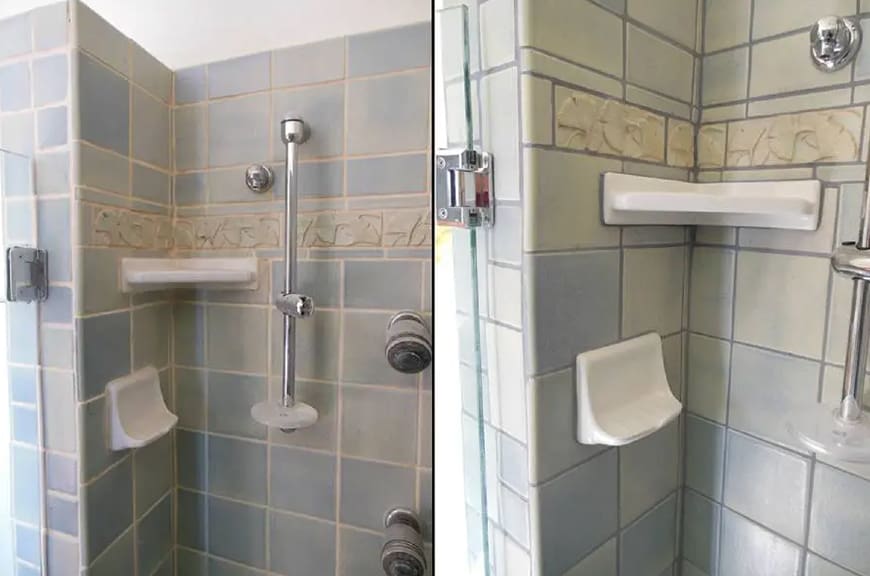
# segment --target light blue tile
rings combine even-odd
[[[47,527],[52,530],[67,534],[71,536],[78,536],[78,503],[76,500],[63,498],[50,494],[46,496],[47,519]]]
[[[428,120],[429,74],[425,70],[399,75],[367,80],[351,81],[348,86],[347,150],[349,154],[375,154],[389,152],[414,151],[424,149],[428,140]]]
[[[269,150],[269,95],[255,95],[231,100],[209,103],[209,166],[217,166],[261,162],[267,159]]]
[[[70,288],[58,286],[50,286],[48,299],[42,303],[42,322],[68,324],[72,322],[72,291]]]
[[[342,37],[273,51],[272,56],[272,85],[274,88],[315,83],[344,78],[345,63],[345,41]]]
[[[30,52],[32,48],[31,13],[29,12],[6,19],[0,20],[0,54],[0,61],[10,57]]]
[[[47,567],[47,572],[51,574],[55,574],[59,576],[75,576],[80,565],[79,556],[79,546],[77,541],[56,536],[50,534],[47,539],[46,547]]]
[[[181,368],[174,368],[174,378],[176,411],[179,418],[179,427],[200,430],[205,430],[207,409],[206,404],[206,372],[202,370],[197,370]]]
[[[267,385],[265,377],[243,375],[210,371],[208,375],[208,415],[209,431],[238,436],[243,436],[261,439],[265,439],[267,430],[250,416],[251,407],[267,399]]]
[[[117,461],[127,453],[110,451],[106,439],[108,435],[105,404],[105,398],[101,397],[80,406],[79,411],[79,420],[82,424],[84,435],[82,446],[83,472],[83,477],[85,481],[95,477],[100,474],[110,465]]]
[[[173,483],[173,476],[172,459],[173,455],[172,438],[168,434],[145,446],[134,451],[133,456],[134,473],[136,485],[134,498],[136,505],[137,515],[140,516],[150,509],[155,503],[169,491]]]
[[[32,156],[35,144],[34,129],[34,113],[29,111],[14,114],[4,115],[0,120],[0,142],[5,150],[11,152],[28,156]]]
[[[209,576],[208,569],[208,560],[206,555],[181,548],[176,548],[178,574],[188,576]]]
[[[419,261],[408,261],[360,260],[345,262],[344,297],[344,306],[350,308],[380,309],[395,310],[406,309],[415,310],[419,308],[421,297],[422,269]]]
[[[129,153],[129,124],[130,112],[129,85],[127,81],[80,51],[79,56],[79,67],[80,135],[82,139],[125,155]]]
[[[530,505],[538,507],[539,521],[537,541],[533,544],[540,547],[542,563],[542,574],[561,574],[605,541],[617,529],[617,455],[615,450],[609,450],[551,481],[532,490]],[[596,522],[578,522],[578,518],[595,518]]]
[[[594,2],[602,6],[620,14],[624,13],[625,11],[626,0],[591,0]]]
[[[34,365],[38,364],[37,305],[36,303],[20,303],[7,308],[7,318],[8,326],[16,326],[16,336],[8,342],[8,359],[14,363]]]
[[[415,482],[414,473],[412,469],[374,462],[342,458],[341,467],[341,495],[340,522],[379,531],[383,529],[384,514],[390,509],[397,506],[412,507],[414,502]]]
[[[528,274],[524,274],[527,307],[525,311],[532,337],[526,339],[527,371],[534,374],[544,373],[573,364],[578,353],[615,342],[618,337],[619,277],[619,256],[617,251],[598,251],[567,255],[539,255],[526,257]]]
[[[265,195],[256,195],[245,185],[243,170],[236,168],[221,170],[213,170],[207,173],[208,203],[247,202],[252,202],[256,201],[263,202],[269,198]]]
[[[205,325],[206,307],[198,304],[176,303],[173,310],[174,326],[174,360],[177,365],[194,366],[205,366]]]
[[[169,304],[158,304],[135,309],[132,311],[133,369],[139,369],[149,365],[162,369],[169,365],[169,348],[171,337],[171,320]]]
[[[36,183],[35,190],[37,195],[70,195],[70,178],[69,153],[64,151],[36,154]]]
[[[0,67],[0,112],[10,112],[23,110],[31,107],[30,70],[28,62],[19,62]]]
[[[297,275],[295,279],[295,288],[297,292],[314,297],[316,308],[338,308],[341,304],[341,263],[337,261],[315,260],[300,260],[297,264]],[[272,262],[272,299],[276,298],[283,290],[283,260]]]
[[[417,425],[417,409],[418,397],[415,391],[410,392],[380,389],[373,387],[357,387],[343,386],[341,390],[342,414],[342,452],[346,455],[399,463],[412,464],[416,462],[416,434],[396,434],[400,430],[412,431]]]
[[[182,104],[202,101],[207,99],[207,86],[206,65],[192,67],[179,70],[174,73],[175,89],[175,104]]]
[[[715,573],[718,561],[718,545],[721,507],[717,504],[691,490],[687,490],[684,495],[683,506],[682,531],[683,539],[683,556],[696,566],[709,574]]]
[[[39,531],[31,527],[20,524],[15,524],[15,537],[16,557],[37,566],[41,566],[41,548]],[[17,574],[22,574],[20,569]],[[33,573],[38,575],[38,572]]]
[[[268,328],[267,310],[249,307],[222,305],[209,305],[207,313],[207,329],[208,366],[213,369],[238,371],[252,373],[265,373],[268,367],[267,362]]]
[[[619,448],[620,472],[620,525],[624,526],[632,522],[679,487],[678,473],[680,456],[680,433],[678,422],[672,422],[655,433]]]
[[[34,404],[36,403],[36,369],[31,367],[9,366],[8,372],[11,400],[15,402]]]
[[[44,370],[42,374],[42,384],[43,394],[42,399],[44,446],[49,450],[66,453],[74,453],[78,451],[77,442],[77,431],[76,411],[78,407],[75,388],[74,375],[68,372]]]
[[[77,185],[86,186],[116,193],[125,196],[131,194],[130,183],[130,162],[126,157],[104,151],[80,142],[76,150],[77,154],[76,162],[78,173]]]
[[[815,467],[811,515],[808,544],[810,549],[842,566],[862,574],[870,573],[870,551],[862,538],[867,522],[867,511],[870,504],[870,483],[860,478],[817,462]]]
[[[67,98],[68,76],[68,63],[66,54],[59,54],[33,60],[33,81],[34,91],[33,95],[34,105],[38,107],[61,102]]]
[[[131,366],[130,349],[130,312],[119,312],[98,316],[93,316],[77,320],[77,333],[79,338],[78,355],[78,364],[80,380],[81,399],[86,400],[103,393],[105,387],[111,380],[130,373]]]
[[[745,576],[758,573],[787,576],[797,576],[800,564],[800,550],[798,546],[755,524],[726,508],[723,508],[722,534],[720,548],[719,576]]]
[[[357,35],[348,37],[348,76],[352,77],[378,74],[431,65],[431,41],[432,29],[430,21],[418,24]]]
[[[164,102],[170,102],[172,94],[172,72],[139,44],[132,42],[130,51],[131,69],[131,80]]]
[[[47,50],[65,45],[68,41],[68,7],[66,2],[56,2],[53,4],[35,9],[32,13],[33,36],[34,48],[37,51]]]
[[[509,535],[524,548],[530,548],[530,514],[528,502],[524,500],[503,485],[499,485],[499,500],[501,504],[501,521],[504,526],[505,532]]]
[[[177,480],[180,486],[206,491],[207,481],[207,467],[206,438],[204,434],[179,429],[176,433],[176,454]]]
[[[77,495],[78,479],[78,470],[77,461],[73,458],[53,453],[47,453],[45,458],[46,478],[46,485],[49,490],[66,493],[72,495]]]
[[[321,309],[304,322],[297,323],[296,365],[296,376],[300,378],[323,380],[335,382],[338,377],[339,357],[337,353],[340,341],[340,314],[336,311]],[[273,373],[280,374],[283,342],[282,324],[283,320],[279,312],[272,312],[272,333],[271,337],[273,369]]]
[[[137,163],[132,165],[132,195],[137,198],[151,202],[167,205],[171,203],[170,184],[170,176],[167,174]]]
[[[663,574],[665,570],[670,574],[669,569],[674,559],[677,520],[676,513],[676,496],[671,496],[648,513],[626,530],[621,536],[620,557],[620,573],[626,576],[639,576],[647,574]]]
[[[135,574],[134,549],[134,531],[130,528],[123,536],[113,543],[97,561],[92,564],[88,572],[88,576],[117,576],[121,574]]]
[[[84,493],[84,511],[87,519],[100,518],[98,522],[87,522],[86,551],[86,561],[90,563],[133,523],[133,480],[131,460],[128,458],[86,487]]]
[[[199,550],[206,550],[207,544],[207,498],[205,494],[192,492],[184,490],[178,490],[177,496],[178,508],[177,520],[178,524],[177,531],[178,545]]]
[[[391,313],[345,312],[343,317],[344,321],[344,343],[343,370],[344,380],[351,383],[411,387],[416,386],[417,378],[413,375],[402,374],[390,367],[383,353],[386,335],[386,330]]]
[[[310,137],[300,149],[301,158],[320,158],[342,155],[344,148],[344,88],[340,84],[296,90],[289,92],[273,92],[271,121],[278,127],[283,119],[290,115],[302,118],[310,129]],[[280,129],[275,131],[273,160],[278,161],[283,160],[285,147],[280,137]]]
[[[434,494],[432,471],[419,470],[418,475],[418,504],[417,508],[421,523],[421,527],[424,541],[432,542],[434,534],[434,512],[433,508]]]
[[[208,64],[208,90],[210,98],[216,98],[266,90],[270,85],[270,54],[265,52]]]
[[[39,244],[40,248],[47,250],[51,256],[49,264],[50,277],[52,281],[68,281],[72,279],[72,271],[70,239],[70,199],[52,199],[50,200],[40,200],[38,206],[38,216]]]
[[[372,533],[359,531],[343,525],[340,530],[340,546],[338,576],[379,576],[384,572],[379,560],[380,554],[383,544],[381,537]],[[473,530],[468,535],[475,534]],[[476,526],[480,526],[479,522]]]
[[[73,330],[70,328],[50,326],[43,326],[41,330],[40,339],[40,359],[41,365],[47,368],[55,368],[67,370],[73,370],[74,343],[73,340]]]
[[[296,576],[318,576],[322,574],[333,574],[335,570],[335,527],[333,523],[270,511],[269,517],[270,553],[270,565],[272,570]]]
[[[721,500],[723,483],[725,434],[724,428],[696,417],[689,415],[686,419],[686,450],[685,454],[686,462],[686,485],[717,501]]]
[[[210,435],[208,439],[208,477],[209,493],[247,502],[265,504],[267,499],[267,450],[264,444]]]
[[[164,103],[152,97],[138,88],[134,88],[132,103],[132,156],[136,159],[168,170],[171,166],[170,158],[171,140],[170,110]]]
[[[176,170],[188,170],[208,167],[207,105],[203,105],[179,107],[174,110],[175,165]]]
[[[203,172],[198,173],[180,174],[175,176],[175,201],[178,206],[204,204],[207,202],[207,173]]]
[[[62,146],[67,143],[68,135],[67,107],[63,106],[61,107],[49,108],[38,111],[37,116],[37,142],[40,149]]]
[[[35,449],[19,446],[12,446],[12,459],[13,469],[12,482],[13,490],[12,494],[15,505],[15,519],[34,525],[39,525],[41,521],[41,507],[40,503],[41,485],[39,469],[39,454]]]
[[[322,382],[315,382],[297,379],[296,384],[297,399],[317,408],[318,414],[317,422],[313,426],[288,434],[281,432],[273,431],[271,439],[273,443],[325,450],[335,451],[337,434],[338,389],[337,385]],[[280,398],[281,390],[280,375],[272,378],[272,398]]]
[[[362,196],[422,193],[426,191],[427,179],[426,156],[422,154],[356,159],[349,159],[347,163],[348,179],[347,178],[348,195],[357,195]]]
[[[270,506],[273,507],[331,520],[335,520],[336,472],[336,455],[308,451],[295,448],[272,447],[270,449]]]
[[[12,426],[12,436],[15,441],[31,445],[36,447],[38,443],[38,423],[36,410],[28,407],[18,406],[11,407],[13,425]]]
[[[139,522],[137,528],[137,553],[139,574],[152,574],[171,550],[173,544],[172,533],[172,497],[168,495]]]
[[[818,556],[812,554],[808,554],[806,562],[806,567],[804,576],[853,576],[853,573],[839,567]]]
[[[265,568],[265,550],[266,526],[265,509],[229,501],[209,496],[208,508],[209,528],[209,553],[257,568]],[[216,573],[210,570],[210,574]]]
[[[6,244],[10,246],[15,244],[32,245],[36,236],[33,224],[35,207],[32,202],[7,202],[5,208],[5,238]]]
[[[3,165],[2,175],[0,173],[6,197],[32,197],[34,193],[33,178],[33,167],[30,157],[10,152],[9,150],[5,142],[3,145],[6,150],[0,152],[0,159]],[[31,124],[28,129],[32,134],[33,128]],[[14,115],[11,117],[16,117],[19,115]]]

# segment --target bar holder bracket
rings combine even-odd
[[[435,182],[437,223],[444,225],[466,228],[491,227],[494,221],[493,200],[493,159],[489,153],[477,150],[464,148],[460,149],[444,149],[436,152],[436,167]]]
[[[14,246],[7,249],[7,301],[14,302],[22,302],[45,301],[48,297],[48,255],[46,250],[19,246]]]

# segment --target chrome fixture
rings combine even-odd
[[[391,318],[387,326],[385,352],[389,364],[399,372],[412,374],[421,372],[429,366],[432,360],[432,344],[431,333],[425,320],[418,314],[412,311],[400,311]]]
[[[260,164],[248,166],[245,175],[245,183],[250,190],[258,194],[267,192],[272,188],[274,181],[274,175],[272,170],[267,166]]]
[[[384,522],[386,534],[381,556],[382,566],[387,576],[423,576],[426,570],[426,566],[421,529],[419,521],[416,515],[412,510],[404,508],[394,508],[386,514]]]
[[[437,220],[440,224],[471,228],[492,226],[494,217],[493,206],[493,173],[492,158],[489,153],[471,149],[439,150],[436,154],[436,166],[435,183]]]
[[[862,36],[860,25],[856,20],[850,18],[834,16],[829,16],[821,19],[811,28],[810,39],[810,55],[815,66],[822,71],[832,72],[843,68],[854,60],[861,46]]]
[[[6,297],[8,302],[21,302],[44,301],[48,298],[49,287],[48,282],[48,256],[47,251],[28,247],[15,246],[7,249],[7,284]]]
[[[302,119],[295,117],[287,117],[281,123],[281,138],[285,145],[285,220],[284,289],[275,301],[276,306],[283,315],[283,341],[282,396],[278,402],[263,402],[254,406],[251,411],[253,417],[261,423],[289,432],[313,425],[319,416],[314,408],[296,399],[295,380],[295,366],[296,320],[309,317],[314,313],[314,303],[311,297],[294,293],[297,257],[298,169],[298,147],[308,139],[308,129]]]

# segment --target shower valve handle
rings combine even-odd
[[[305,295],[289,293],[282,293],[275,301],[276,306],[284,315],[296,318],[305,318],[313,315],[315,307],[313,298]]]

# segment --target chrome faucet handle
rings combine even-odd
[[[289,293],[282,293],[275,301],[276,308],[287,316],[295,318],[304,318],[314,315],[315,307],[313,298],[305,295]]]
[[[828,16],[819,20],[811,29],[810,50],[811,59],[817,68],[824,71],[833,71],[841,69],[852,61],[857,54],[861,44],[862,35],[860,25],[853,19],[835,16]]]

